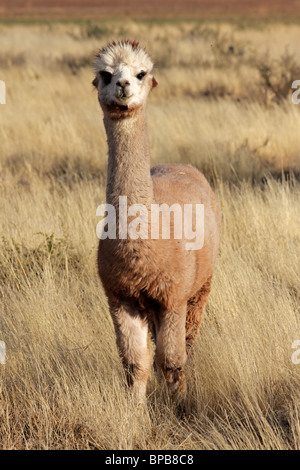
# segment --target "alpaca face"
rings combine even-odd
[[[96,76],[93,83],[98,90],[98,96],[100,104],[104,111],[109,114],[113,114],[117,113],[126,117],[130,115],[130,111],[133,111],[145,104],[149,92],[156,83],[155,79],[151,74],[153,64],[148,54],[135,42],[124,41],[117,43],[112,43],[101,50],[96,58],[95,65]]]

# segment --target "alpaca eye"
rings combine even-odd
[[[143,78],[146,74],[146,72],[140,72],[136,77],[137,79],[142,80]]]
[[[112,74],[106,71],[101,71],[100,74],[102,78],[103,82],[105,86],[109,84],[110,84],[112,78]]]

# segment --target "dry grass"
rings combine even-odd
[[[300,367],[291,362],[292,344],[299,337],[300,261],[300,187],[299,182],[300,108],[292,104],[286,83],[289,79],[284,59],[286,52],[299,63],[297,42],[300,26],[275,24],[271,27],[241,29],[231,24],[195,23],[90,23],[0,26],[1,54],[1,77],[7,85],[7,104],[0,109],[0,182],[1,204],[0,297],[0,337],[7,345],[7,364],[0,366],[0,449],[300,449]],[[136,409],[126,396],[122,369],[116,351],[113,329],[96,271],[96,208],[104,199],[106,159],[106,141],[96,97],[91,85],[92,71],[90,64],[95,51],[109,39],[122,36],[137,37],[145,44],[157,61],[156,77],[160,85],[150,97],[148,117],[153,161],[189,161],[204,171],[215,187],[223,212],[222,243],[206,314],[194,355],[189,364],[188,416],[182,420],[177,418],[158,377],[153,372],[150,379],[148,409]],[[297,72],[294,61],[289,60],[290,77]],[[266,80],[264,65],[268,64],[271,87]]]

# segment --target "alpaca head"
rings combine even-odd
[[[153,66],[151,59],[145,50],[136,42],[132,42],[128,40],[110,44],[99,51],[94,64],[96,77],[93,81],[93,85],[98,89],[98,98],[104,113],[113,118],[123,118],[131,116],[135,111],[146,103],[149,92],[157,83],[151,73]]]

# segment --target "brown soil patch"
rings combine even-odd
[[[29,17],[36,16],[59,17],[93,16],[104,17],[126,16],[141,17],[159,17],[163,16],[172,17],[180,16],[191,17],[228,17],[237,16],[266,17],[293,17],[300,16],[300,0],[274,0],[270,1],[252,0],[245,1],[237,0],[151,0],[151,2],[138,0],[88,0],[84,1],[80,0],[57,0],[2,0],[0,8],[0,17],[13,17],[20,16]]]

